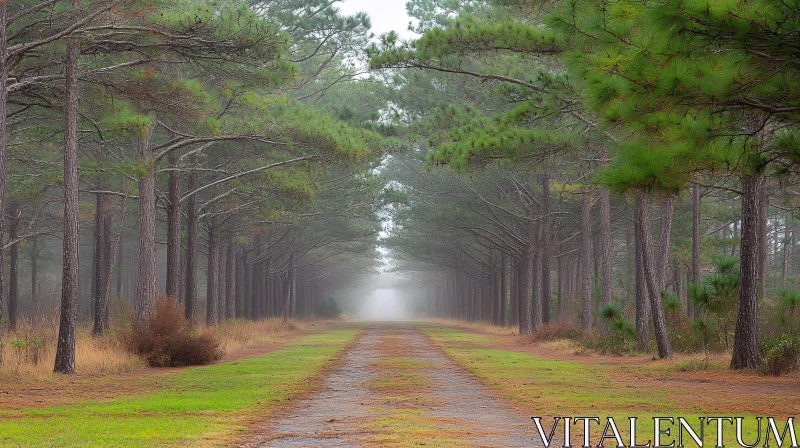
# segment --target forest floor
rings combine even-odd
[[[403,323],[343,323],[301,332],[279,342],[249,347],[213,366],[164,370],[152,369],[102,377],[57,377],[51,381],[0,385],[0,446],[241,446],[245,447],[380,446],[423,446],[446,447],[477,446],[517,447],[542,445],[529,417],[542,415],[548,432],[552,416],[614,416],[627,440],[627,417],[640,417],[639,432],[645,440],[652,437],[652,416],[686,417],[692,424],[700,416],[743,416],[746,422],[745,441],[756,440],[752,416],[789,417],[800,412],[800,373],[781,377],[761,376],[753,372],[731,372],[714,363],[696,363],[696,357],[679,357],[664,362],[647,357],[613,357],[588,353],[566,342],[532,343],[506,332],[437,322]],[[574,426],[572,446],[582,445],[581,432]],[[705,439],[712,445],[715,431],[708,427]]]
[[[339,324],[302,332],[276,344],[248,347],[212,366],[169,369],[150,369],[100,377],[80,375],[66,377],[54,375],[51,380],[27,382],[22,379],[15,385],[6,383],[0,384],[0,446],[78,446],[82,447],[101,446],[208,446],[231,445],[250,432],[252,423],[275,411],[312,387],[328,365],[335,360],[337,355],[351,345],[363,328],[359,325]]]

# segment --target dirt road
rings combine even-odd
[[[338,364],[323,378],[317,392],[299,401],[284,413],[262,424],[258,436],[246,445],[254,447],[366,447],[391,445],[531,447],[539,444],[529,416],[495,395],[472,376],[458,366],[410,324],[372,324],[342,357]]]

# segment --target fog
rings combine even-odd
[[[370,295],[366,297],[359,313],[361,319],[377,321],[394,321],[407,319],[410,315],[407,309],[406,304],[399,296],[395,289],[390,289],[380,288],[373,291]]]

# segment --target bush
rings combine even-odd
[[[761,364],[758,369],[762,374],[779,375],[790,372],[800,367],[800,339],[794,337],[790,335],[784,334],[779,336],[762,341],[760,345],[761,357]]]
[[[327,319],[338,319],[341,315],[341,311],[337,302],[333,298],[329,298],[324,302],[317,307],[315,311],[315,315],[320,318]]]
[[[575,324],[563,321],[561,321],[548,323],[543,325],[540,330],[533,335],[533,341],[551,341],[567,339],[570,340],[579,340],[582,335],[581,329]]]
[[[209,364],[221,358],[223,354],[220,342],[215,335],[206,333],[199,334],[193,330],[191,324],[185,319],[182,307],[172,298],[165,296],[158,296],[155,310],[145,325],[133,324],[129,330],[121,334],[121,339],[128,350],[144,358],[151,367],[165,367]]]

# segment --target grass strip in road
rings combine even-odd
[[[451,328],[420,325],[419,329],[444,350],[448,356],[505,397],[521,405],[533,415],[545,417],[598,416],[604,426],[607,417],[613,417],[625,441],[629,442],[629,417],[637,417],[637,442],[644,443],[653,437],[653,416],[683,417],[695,427],[699,426],[698,417],[718,414],[704,414],[702,409],[684,409],[675,400],[676,390],[632,383],[624,384],[614,377],[627,367],[623,365],[584,364],[574,361],[552,360],[529,354],[492,348],[493,338],[488,335],[468,333]],[[744,440],[749,443],[757,439],[757,425],[754,416],[735,412],[734,408],[728,415],[744,417]],[[705,428],[704,445],[714,446],[716,439],[716,423]],[[583,441],[582,423],[572,428],[572,446],[581,445]],[[735,446],[735,431],[729,425],[724,433],[726,443]],[[603,430],[593,425],[591,443],[596,444]],[[548,434],[553,420],[544,417],[545,430]],[[556,437],[563,437],[563,422],[556,433]],[[686,435],[686,447],[697,446]],[[672,427],[672,435],[676,435],[676,427]],[[671,437],[661,437],[668,442]]]
[[[164,380],[159,391],[101,402],[88,402],[37,409],[26,409],[14,411],[0,411],[0,446],[57,446],[61,447],[124,446],[191,446],[229,443],[246,430],[248,419],[265,412],[294,395],[309,389],[315,376],[355,339],[359,329],[337,329],[303,337],[291,342],[287,347],[264,356],[209,366],[184,369]]]

